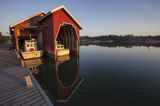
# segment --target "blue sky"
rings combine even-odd
[[[0,3],[0,11],[1,15],[0,20],[0,31],[4,33],[9,31],[8,30],[8,26],[20,20],[37,12],[41,11],[48,12],[48,11],[61,5],[65,5],[68,10],[74,15],[81,24],[83,26],[83,30],[81,31],[81,35],[84,36],[84,35],[95,36],[107,34],[114,34],[123,35],[127,34],[142,35],[156,35],[160,34],[160,0],[1,0]]]

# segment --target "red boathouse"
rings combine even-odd
[[[64,6],[60,6],[60,7],[54,9],[50,11],[39,21],[41,26],[45,26],[42,28],[43,42],[43,49],[45,53],[54,58],[56,58],[56,49],[55,51],[56,45],[56,41],[60,41],[64,46],[66,48],[70,49],[71,53],[74,53],[79,54],[79,50],[80,36],[80,31],[82,28],[82,27],[79,23],[73,16]]]

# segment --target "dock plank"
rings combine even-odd
[[[41,105],[44,106],[45,102],[44,100],[40,100],[33,103],[33,104],[37,106]]]
[[[34,92],[31,90],[29,90],[27,91],[19,93],[21,94],[9,96],[3,98],[0,102],[2,105],[8,103],[13,103],[14,101],[15,100],[25,96],[28,94],[30,94]]]
[[[36,98],[40,97],[40,94],[33,94],[35,95],[31,95],[31,96],[26,98],[22,101],[23,100],[17,101],[15,104],[14,102],[15,105],[26,104],[30,101],[34,99],[38,99]]]

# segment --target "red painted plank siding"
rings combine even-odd
[[[59,10],[53,13],[53,19],[54,33],[54,37],[56,38],[57,37],[60,25],[67,23],[72,24],[74,27],[76,31],[78,38],[79,40],[79,31],[80,29],[79,28],[75,23],[71,17],[66,13],[65,12],[62,8],[61,10]]]
[[[53,33],[53,23],[52,25],[53,21],[52,15],[49,16],[44,20],[43,21],[41,24],[42,24],[43,28],[42,32],[43,36],[42,34],[43,38],[43,47],[44,51],[49,52],[47,53],[53,54],[53,48],[54,44],[53,43],[54,39],[53,36],[54,38]]]

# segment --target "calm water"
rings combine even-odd
[[[75,56],[65,57],[62,62],[62,58],[58,61],[59,62],[44,58],[37,66],[37,70],[33,70],[36,78],[47,93],[54,101],[54,104],[58,106],[119,106],[160,106],[160,48],[150,47],[151,48],[143,47],[134,47],[130,48],[120,47],[112,48],[96,46],[80,46],[80,56]]]

